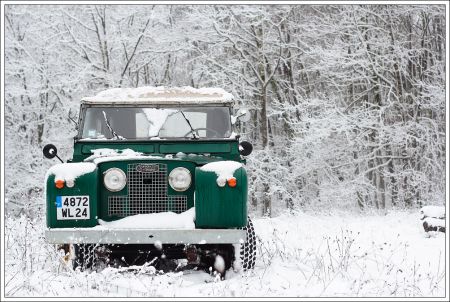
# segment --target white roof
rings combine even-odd
[[[187,86],[181,87],[168,87],[160,86],[156,87],[150,86],[143,86],[145,87],[131,88],[114,88],[99,92],[96,96],[83,98],[81,103],[88,104],[196,104],[219,103],[221,104],[233,102],[233,95],[220,88],[195,88]]]

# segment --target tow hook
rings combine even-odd
[[[198,257],[197,249],[195,245],[191,245],[187,246],[185,251],[186,255],[186,259],[188,260],[188,263],[198,263],[199,260]]]

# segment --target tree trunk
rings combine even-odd
[[[262,145],[263,150],[267,147],[268,143],[268,128],[267,107],[267,91],[266,87],[263,87],[262,91],[261,100],[261,127]]]

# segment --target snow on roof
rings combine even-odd
[[[228,103],[232,103],[233,99],[233,95],[220,88],[195,88],[187,86],[181,87],[168,87],[160,86],[156,87],[150,86],[143,86],[145,87],[131,88],[114,88],[99,92],[96,96],[83,98],[81,103],[88,104],[198,104],[217,103],[221,104]]]

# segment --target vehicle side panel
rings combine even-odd
[[[227,184],[223,187],[219,187],[216,182],[218,175],[214,172],[204,172],[200,168],[196,168],[196,191],[195,196],[196,218],[196,228],[221,228],[244,227],[247,223],[247,177],[245,169],[240,168],[233,173],[237,181],[236,187],[232,188]]]
[[[55,175],[48,176],[46,187],[47,195],[46,205],[47,213],[47,227],[53,228],[56,227],[62,228],[81,227],[92,227],[97,225],[98,211],[98,169],[95,169],[93,172],[79,176],[75,181],[75,185],[72,189],[65,186],[61,189],[55,188]],[[89,207],[90,217],[86,220],[57,220],[57,196],[85,196],[89,196]]]

